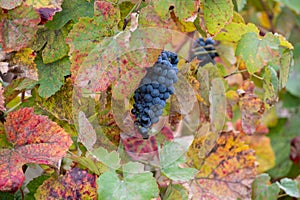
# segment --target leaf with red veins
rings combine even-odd
[[[5,101],[4,102],[3,89],[1,83],[0,86],[0,111],[5,111],[6,109],[4,105]]]
[[[33,108],[24,108],[8,114],[4,125],[8,141],[13,144],[13,149],[4,149],[0,150],[0,191],[10,191],[14,192],[21,187],[25,177],[22,170],[22,166],[27,163],[54,165],[65,155],[69,147],[72,143],[70,136],[59,126],[55,123],[51,121],[45,116],[35,115]]]

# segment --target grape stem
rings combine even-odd
[[[141,5],[142,1],[145,1],[143,0],[139,0],[130,11],[124,19],[124,24],[122,30],[124,31],[127,25],[131,20],[131,14],[135,12],[137,12],[138,14],[139,10],[139,9]]]
[[[245,72],[248,70],[246,69],[242,70],[236,70],[233,72],[223,77],[224,79],[234,75],[237,74],[244,72]]]
[[[260,0],[260,2],[264,10],[268,17],[268,19],[270,26],[270,31],[274,33],[275,32],[274,30],[273,21],[272,23],[273,19],[273,13],[271,12],[270,11],[267,6],[265,1],[264,0]]]

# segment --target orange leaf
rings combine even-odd
[[[237,135],[233,132],[223,132],[218,139],[215,145],[203,161],[202,165],[198,167],[200,169],[198,174],[195,179],[191,183],[189,189],[192,195],[193,199],[203,199],[201,200],[212,199],[220,200],[227,199],[235,199],[239,198],[244,199],[250,199],[251,195],[251,184],[254,179],[256,174],[255,159],[254,152],[241,140],[240,135]],[[193,145],[190,151],[198,152],[203,144]]]
[[[45,116],[35,115],[32,108],[24,108],[8,114],[4,126],[6,131],[7,139],[13,145],[13,149],[4,149],[0,150],[0,191],[16,191],[21,187],[25,177],[22,170],[22,166],[27,163],[54,165],[65,155],[69,147],[72,143],[70,136],[59,126],[55,123],[51,121]]]

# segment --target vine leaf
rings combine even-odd
[[[35,56],[35,54],[33,50],[29,48],[24,48],[19,51],[15,53],[12,57],[11,65],[18,65],[22,72],[19,75],[18,73],[18,77],[22,77],[34,80],[38,80],[38,74],[37,70],[36,65],[34,62]]]
[[[62,11],[55,14],[52,21],[48,21],[45,25],[48,29],[52,30],[56,30],[60,29],[67,23],[71,20],[75,21],[73,22],[78,22],[79,18],[85,16],[92,17],[94,13],[94,0],[89,1],[83,0],[64,0],[61,6],[62,7]]]
[[[96,143],[97,137],[96,133],[92,125],[89,121],[84,113],[85,112],[80,111],[78,117],[78,126],[79,124],[78,131],[78,142],[81,142],[90,152],[93,148],[93,145]]]
[[[232,20],[233,16],[233,4],[231,0],[216,0],[214,1],[205,1],[204,4],[204,11],[203,9],[204,14],[204,18],[205,24],[209,33],[213,35],[214,35],[220,31],[224,26]]]
[[[170,184],[167,189],[164,195],[163,199],[169,200],[178,199],[187,200],[188,198],[188,192],[182,185],[178,184]]]
[[[244,199],[250,199],[251,193],[251,184],[256,174],[255,159],[254,152],[241,140],[241,136],[237,135],[233,132],[223,132],[217,140],[214,147],[198,166],[199,172],[194,180],[191,181],[190,189],[193,199],[214,199],[219,200],[224,199],[224,195],[229,199],[235,199],[239,198]],[[200,141],[190,147],[189,154],[198,154],[201,150],[202,146],[205,141]]]
[[[52,177],[43,182],[43,184],[39,187],[34,195],[36,199],[92,199],[97,200],[96,183],[96,175],[91,175],[85,170],[83,170],[78,168],[74,168],[70,170],[63,176],[57,177],[59,178]]]
[[[257,176],[253,183],[252,199],[257,200],[263,199],[270,200],[276,200],[280,190],[279,186],[275,183],[271,184],[268,182],[270,182],[270,178],[268,174],[261,174]]]
[[[98,148],[93,150],[91,153],[96,159],[104,164],[110,168],[114,169],[112,170],[116,170],[121,166],[120,164],[121,160],[118,153],[115,151],[113,151],[109,153],[108,152],[105,148],[101,147]]]
[[[40,37],[37,39],[43,40],[43,41],[45,45],[44,49],[42,50],[42,54],[43,62],[46,64],[54,62],[68,55],[69,48],[67,44],[66,45],[65,40],[69,32],[72,27],[71,24],[66,24],[65,26],[58,30],[49,30],[45,29],[45,32],[42,33],[46,35],[44,37]]]
[[[238,42],[241,38],[243,34],[250,32],[254,32],[258,34],[259,32],[258,28],[253,24],[252,23],[248,23],[247,25],[242,23],[238,23],[232,22],[232,23],[225,25],[221,32],[220,32],[213,38],[216,40],[232,42]]]
[[[209,96],[210,106],[210,116],[211,130],[214,132],[219,132],[222,130],[225,123],[226,113],[226,106],[225,87],[222,79],[218,78],[216,78],[211,81],[211,88]]]
[[[23,5],[11,10],[7,11],[7,14],[2,8],[0,14],[0,43],[2,46],[2,50],[5,52],[19,51],[21,49],[29,45],[33,40],[37,30],[37,26],[40,22],[40,18],[39,14],[35,11],[33,7],[25,5]]]
[[[119,21],[120,15],[119,10],[113,7],[113,5],[107,2],[101,1],[96,1],[95,4],[95,12],[93,18],[87,17],[81,17],[78,22],[74,25],[72,30],[69,33],[66,41],[70,46],[72,79],[74,80],[85,58],[87,57],[91,50],[95,48],[97,44],[98,44],[102,41],[104,37],[108,37],[114,35],[114,28]],[[105,11],[109,10],[109,12]],[[102,27],[105,26],[106,28]]]
[[[128,137],[121,135],[121,141],[125,151],[133,160],[149,160],[149,158],[151,158],[157,155],[158,146],[157,145],[157,141],[155,137],[156,136],[150,136],[148,140],[145,140],[138,136],[136,137]]]
[[[273,150],[276,156],[275,165],[272,169],[268,171],[271,177],[275,179],[286,176],[289,172],[291,168],[293,163],[290,159],[291,147],[291,142],[293,138],[299,135],[300,114],[298,113],[299,114],[294,114],[289,117],[289,120],[283,119],[285,118],[280,118],[276,126],[272,128],[270,128],[270,133],[269,131],[268,137],[270,137]]]
[[[7,0],[3,1],[0,1],[0,6],[1,8],[9,10],[14,8],[22,4],[22,0]]]
[[[19,94],[23,91],[25,91],[21,89],[20,91],[18,88],[20,84],[21,84],[24,79],[25,78],[20,78],[16,79],[12,80],[12,81],[9,85],[4,88],[4,92],[3,95],[6,103],[7,103],[14,99]]]
[[[191,179],[195,176],[198,171],[197,169],[186,167],[181,168],[180,165],[186,161],[185,156],[183,155],[186,151],[186,147],[185,149],[179,142],[172,142],[167,144],[159,151],[160,163],[162,168],[161,170],[164,175],[171,179],[175,181],[186,181]]]
[[[57,10],[61,10],[61,5],[63,1],[64,0],[25,0],[24,2],[28,5],[32,5],[33,7],[37,9],[46,8],[51,8]]]
[[[163,20],[169,17],[169,9],[172,5],[173,7],[177,17],[179,17],[179,19],[186,19],[194,15],[198,9],[197,6],[194,1],[188,0],[189,1],[174,0],[176,1],[164,0],[157,0],[153,1],[155,11]]]
[[[280,42],[279,39],[272,34],[271,33],[267,33],[262,39],[259,38],[257,33],[251,32],[244,34],[238,44],[236,50],[236,55],[239,56],[245,61],[247,69],[250,74],[252,74],[259,71],[260,70],[269,63],[274,63],[278,61],[279,55],[279,46]]]
[[[298,1],[281,0],[280,0],[277,1],[280,2],[287,6],[288,7],[292,10],[295,11],[299,16],[300,12],[300,2]]]
[[[239,104],[242,115],[242,128],[245,133],[249,134],[253,134],[255,131],[261,117],[265,110],[264,103],[254,94],[254,90],[255,86],[253,82],[247,81],[245,82],[244,82],[240,90],[245,93],[240,99]]]
[[[151,172],[140,171],[140,169],[138,173],[130,173],[125,169],[139,169],[141,168],[139,163],[133,163],[129,162],[123,166],[123,171],[127,173],[123,173],[124,179],[120,180],[116,172],[106,172],[101,175],[97,180],[98,190],[97,189],[99,199],[108,200],[131,199],[133,196],[137,200],[149,199],[157,197],[159,192],[157,183]]]
[[[32,179],[26,186],[28,188],[29,192],[30,193],[26,194],[25,199],[35,199],[34,196],[34,195],[36,192],[36,191],[41,184],[42,186],[42,184],[45,180],[49,178],[50,177],[46,175],[42,175]]]
[[[284,178],[280,180],[280,183],[278,182],[275,183],[284,191],[285,191],[286,194],[292,197],[300,198],[300,192],[298,186],[298,182],[296,180],[292,180],[288,178]]]
[[[64,83],[64,76],[66,76],[70,74],[70,62],[68,57],[64,57],[64,58],[55,62],[48,64],[44,64],[42,60],[41,56],[38,55],[35,60],[35,62],[37,66],[38,71],[39,79],[38,83],[40,84],[38,91],[41,97],[46,98],[47,98],[55,94],[61,87]]]
[[[256,135],[246,136],[242,139],[248,144],[250,148],[254,150],[255,152],[256,159],[258,163],[258,167],[257,171],[260,173],[264,172],[274,167],[275,163],[275,155],[271,145],[271,140],[267,136],[258,134],[254,134]]]
[[[55,166],[65,154],[72,142],[70,136],[60,127],[55,123],[51,121],[45,116],[35,115],[32,108],[24,108],[17,111],[9,113],[4,124],[8,141],[13,145],[13,149],[1,149],[0,152],[0,191],[16,191],[21,187],[25,177],[22,170],[22,166],[27,163],[43,164]]]
[[[6,109],[4,104],[5,102],[3,94],[4,91],[2,87],[2,85],[0,82],[0,111],[5,111]]]
[[[39,106],[45,110],[50,113],[58,119],[63,120],[71,124],[73,123],[72,102],[73,87],[72,82],[70,78],[69,78],[65,80],[67,81],[66,82],[61,88],[61,89],[52,96],[46,99],[40,98],[37,94],[35,100]]]

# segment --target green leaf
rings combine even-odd
[[[110,168],[114,169],[112,170],[117,170],[120,166],[121,158],[120,160],[119,154],[115,151],[113,151],[109,153],[108,152],[105,148],[101,147],[95,149],[90,153],[95,156],[97,160],[101,162]]]
[[[198,170],[194,168],[190,168],[186,167],[182,168],[178,166],[173,166],[171,167],[163,168],[162,171],[163,174],[174,181],[186,181],[190,180],[194,178],[198,171]]]
[[[242,9],[243,11],[243,9],[247,2],[247,0],[233,0],[234,6],[236,11],[237,10],[239,13]]]
[[[178,200],[176,199],[184,200],[188,200],[188,192],[182,185],[178,184],[170,184],[167,189],[166,193],[164,195],[163,199],[166,200]]]
[[[88,169],[93,173],[98,175],[99,177],[102,173],[106,172],[110,171],[109,170],[105,165],[100,162],[99,162],[88,153],[87,153],[85,157],[76,156],[74,155],[70,156],[70,159]]]
[[[274,35],[270,33],[268,33],[261,39],[259,39],[257,33],[250,32],[245,34],[244,34],[238,44],[236,51],[236,55],[241,56],[241,58],[245,61],[248,72],[252,74],[259,71],[261,69],[269,63],[272,63],[277,61],[279,57],[279,46],[280,42],[278,38],[274,37]]]
[[[299,60],[300,52],[300,43],[299,43],[295,45],[295,49],[294,54],[295,62],[293,67],[290,71],[289,78],[286,85],[286,89],[292,94],[298,97],[300,97],[300,84],[298,84],[300,80],[300,58]]]
[[[203,9],[204,14],[204,18],[205,24],[209,33],[213,35],[217,33],[228,23],[232,20],[233,14],[233,4],[231,0],[216,0],[212,1],[208,0],[210,1],[204,1],[204,11]]]
[[[288,7],[292,10],[295,11],[299,16],[300,12],[300,1],[296,0],[277,0],[275,1],[280,2],[282,3]]]
[[[285,191],[285,193],[292,197],[300,198],[300,192],[298,186],[298,182],[296,180],[292,180],[288,178],[284,178],[280,180],[280,183],[276,182],[279,187],[283,190]]]
[[[47,31],[46,45],[42,52],[42,54],[43,62],[46,64],[51,63],[60,59],[68,55],[69,48],[65,41],[66,37],[68,33],[72,27],[71,24],[67,24],[67,25],[62,28],[62,29],[50,31]]]
[[[155,179],[152,174],[153,173],[147,172],[143,172],[131,174],[124,174],[124,179],[120,180],[118,176],[115,172],[105,172],[97,179],[98,191],[97,189],[99,199],[108,200],[130,200],[134,197],[135,200],[140,200],[149,199],[157,197],[159,192],[157,183]],[[132,164],[127,163],[130,165]]]
[[[274,183],[270,185],[268,185],[270,178],[268,174],[262,174],[257,176],[252,185],[252,199],[255,200],[277,200],[277,197],[280,191],[280,189],[278,185]]]
[[[47,22],[45,25],[48,29],[53,30],[57,30],[62,28],[68,21],[72,20],[76,22],[80,19],[78,18],[85,16],[92,17],[94,13],[94,0],[87,1],[85,0],[64,0],[62,6],[62,11],[55,14],[53,18],[53,20]]]
[[[64,76],[66,76],[70,74],[70,64],[69,57],[65,57],[62,59],[52,63],[48,64],[44,64],[40,56],[36,56],[35,62],[37,66],[39,79],[38,83],[40,84],[38,91],[41,97],[46,98],[50,97],[58,91],[64,83]]]
[[[8,192],[4,192],[0,191],[0,199],[11,200],[15,200],[14,195],[14,194]]]
[[[277,102],[277,98],[279,83],[278,76],[277,78],[277,73],[273,67],[271,66],[269,66],[265,68],[264,79],[263,85],[264,93],[264,101],[271,105]]]
[[[28,183],[26,187],[28,188],[29,192],[25,197],[25,200],[35,200],[34,195],[39,186],[42,185],[42,184],[45,180],[49,178],[50,177],[46,175],[42,175],[40,176],[36,178],[35,178]]]
[[[286,87],[286,85],[289,79],[288,79],[289,77],[290,67],[292,63],[293,57],[293,52],[290,50],[284,50],[282,54],[281,53],[280,62],[280,70],[279,85],[279,89]],[[300,91],[300,89],[298,93],[299,95]],[[300,75],[300,71],[299,69],[299,73]],[[292,74],[291,76],[293,76]]]
[[[290,116],[289,120],[283,119],[279,119],[278,123],[277,123],[276,127],[268,129],[271,130],[267,136],[270,137],[272,147],[276,156],[275,159],[275,167],[268,171],[268,173],[272,178],[276,179],[287,175],[292,165],[292,162],[289,157],[290,155],[290,141],[295,137],[299,135],[300,114],[298,113],[299,114],[294,114]]]
[[[165,145],[159,152],[160,163],[162,168],[162,173],[169,178],[175,181],[186,181],[192,179],[195,175],[199,171],[193,168],[181,167],[179,165],[185,162],[184,154],[189,146],[188,144],[184,144],[181,139],[181,141],[177,142],[172,142]]]

